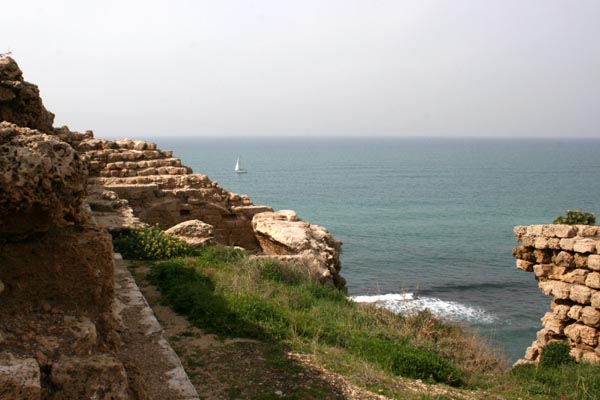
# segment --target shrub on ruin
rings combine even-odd
[[[570,347],[567,343],[563,342],[554,342],[550,343],[543,348],[540,358],[540,367],[556,367],[570,364],[574,363],[574,359],[570,356]]]
[[[579,210],[567,210],[565,216],[559,216],[552,222],[555,224],[564,224],[575,225],[579,224],[586,225],[593,225],[597,222],[594,213],[582,212]]]
[[[120,253],[125,259],[138,260],[163,260],[178,257],[195,255],[197,249],[188,243],[161,230],[159,226],[155,225],[156,226],[136,228],[118,235],[113,239],[113,244],[115,251]]]

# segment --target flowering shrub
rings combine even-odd
[[[150,227],[137,228],[121,234],[114,238],[113,243],[115,251],[120,253],[125,259],[142,260],[160,260],[169,259],[175,257],[194,255],[196,251],[195,247],[180,239],[166,233],[159,228],[158,225]]]

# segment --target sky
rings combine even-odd
[[[20,0],[3,3],[0,27],[0,52],[12,50],[27,80],[38,85],[46,107],[56,114],[55,126],[67,125],[74,130],[93,129],[97,137],[126,136],[450,136],[600,137],[600,0],[274,0],[69,1]]]

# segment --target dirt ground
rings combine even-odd
[[[147,300],[164,330],[163,334],[180,357],[183,365],[201,398],[209,400],[226,399],[310,399],[385,400],[386,398],[357,387],[339,375],[318,367],[310,355],[293,354],[277,344],[260,342],[248,339],[232,339],[220,340],[214,335],[204,333],[201,329],[191,326],[185,318],[176,314],[167,306],[160,304],[160,292],[145,280],[145,276],[148,271],[146,267],[136,267],[131,270],[137,283]]]
[[[279,344],[269,343],[248,339],[221,339],[192,326],[185,318],[178,315],[167,306],[162,304],[159,291],[145,279],[149,268],[141,266],[134,266],[130,269],[140,289],[153,310],[163,329],[163,334],[180,358],[182,363],[201,399],[212,400],[243,400],[250,399],[265,400],[276,399],[321,400],[334,399],[357,400],[387,400],[385,396],[368,391],[353,384],[346,377],[322,367],[314,355],[293,353]],[[407,393],[409,398],[435,399],[497,399],[502,398],[477,392],[461,391],[438,385],[429,385],[417,380],[397,378],[397,393]]]

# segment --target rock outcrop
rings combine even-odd
[[[138,398],[128,383],[125,365],[118,359],[120,340],[114,328],[113,304],[114,296],[114,267],[111,236],[96,224],[83,200],[88,178],[88,163],[71,145],[86,138],[86,134],[70,132],[67,128],[54,129],[52,125],[53,115],[45,110],[36,86],[23,81],[22,74],[15,62],[8,57],[0,57],[0,119],[0,163],[0,397],[19,399]]]
[[[54,115],[46,110],[39,95],[39,91],[37,86],[23,80],[23,76],[22,72],[15,61],[9,57],[0,57],[0,121],[8,121],[22,127],[28,127],[44,133],[54,133],[53,125]]]
[[[517,260],[517,268],[534,273],[540,289],[545,294],[553,297],[551,304],[552,311],[542,317],[544,328],[537,333],[537,338],[527,350],[524,361],[537,362],[544,346],[552,341],[565,341],[572,347],[571,354],[578,360],[600,363],[600,230],[600,226],[572,225],[534,225],[514,227],[515,238],[523,244],[512,251]]]
[[[60,370],[64,357],[86,364],[89,357],[104,356],[117,349],[118,341],[113,330],[112,310],[114,265],[112,258],[112,244],[110,235],[95,225],[82,203],[87,176],[87,166],[71,146],[55,137],[33,130],[2,122],[0,126],[0,181],[3,189],[0,193],[0,276],[4,289],[0,295],[0,353],[6,362],[0,364],[0,370],[14,367],[14,359],[31,376],[41,376],[41,382],[50,382],[57,385],[53,371]],[[54,386],[40,385],[40,394],[27,394],[26,398],[77,398],[87,383],[85,377],[91,371],[81,368],[70,371],[72,383],[57,397]],[[9,386],[16,394],[19,390],[36,391],[36,384],[19,387],[0,376],[0,386]],[[94,367],[99,379],[110,378]]]
[[[190,220],[181,223],[170,228],[165,232],[170,234],[187,242],[195,246],[201,247],[214,244],[215,240],[213,234],[213,227],[199,220]]]
[[[288,210],[274,212],[266,212],[255,215],[252,221],[252,225],[257,238],[265,254],[279,256],[285,261],[291,261],[295,259],[304,263],[308,266],[310,273],[323,283],[334,288],[343,289],[346,283],[339,273],[341,267],[339,258],[342,243],[333,238],[326,228],[299,220],[295,212]]]
[[[0,191],[0,238],[13,239],[39,232],[48,231],[52,225],[65,226],[81,221],[80,209],[87,178],[87,167],[77,152],[66,143],[52,136],[26,128],[21,128],[6,122],[0,122],[0,187],[7,189]]]

